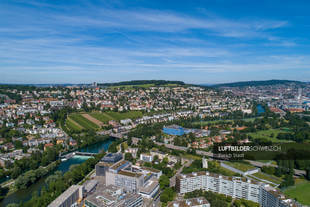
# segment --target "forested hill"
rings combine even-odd
[[[104,86],[120,86],[135,85],[139,85],[150,84],[159,85],[174,84],[181,85],[185,85],[185,83],[181,81],[175,81],[157,80],[134,80],[130,81],[126,81],[114,83],[101,83],[97,85]]]
[[[264,81],[253,81],[235,82],[231,83],[217,84],[212,86],[215,87],[240,87],[257,86],[261,86],[274,85],[285,84],[289,84],[304,85],[308,83],[299,81],[286,80],[268,80]]]

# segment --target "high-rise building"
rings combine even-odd
[[[59,196],[52,202],[47,206],[50,207],[71,207],[76,205],[76,207],[78,203],[83,197],[83,186],[77,185],[72,185],[72,186]]]
[[[262,207],[302,207],[302,205],[292,199],[286,199],[285,195],[284,195],[277,190],[269,186],[263,186],[265,187],[261,187],[260,202],[259,202]]]
[[[168,207],[210,207],[210,203],[203,197],[199,197],[197,198],[186,199],[175,201],[169,202],[167,206]]]
[[[207,169],[208,167],[208,160],[204,157],[203,156],[202,163],[202,167]]]
[[[113,185],[118,187],[122,187],[126,192],[134,193],[138,193],[147,198],[154,198],[158,194],[159,190],[159,185],[158,178],[161,174],[161,171],[156,171],[154,172],[145,168],[137,168],[132,166],[131,163],[125,160],[122,160],[114,164],[109,167],[105,174],[106,185]]]
[[[95,167],[96,171],[96,176],[105,176],[106,171],[115,163],[119,161],[123,158],[121,153],[110,153],[106,155],[100,160],[101,161],[97,163]]]
[[[229,177],[207,172],[197,172],[184,175],[178,175],[176,178],[176,190],[180,193],[186,193],[191,192],[197,190],[204,190],[222,194],[230,196],[234,198],[244,199],[252,201],[258,203],[260,203],[262,207],[297,207],[302,206],[291,199],[285,199],[285,196],[275,189],[266,184],[240,177]]]

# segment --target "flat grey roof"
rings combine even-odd
[[[48,205],[48,207],[58,207],[70,196],[77,190],[82,186],[79,185],[73,185],[69,187],[66,191],[56,198],[53,202]]]

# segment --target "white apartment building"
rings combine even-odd
[[[185,193],[190,192],[201,189],[218,193],[230,196],[234,198],[241,198],[255,202],[259,203],[260,184],[255,182],[251,180],[247,180],[243,178],[235,177],[229,177],[207,172],[196,172],[198,173],[193,173],[185,175],[181,175],[177,176],[176,183],[176,188],[179,193]]]
[[[194,198],[181,200],[169,202],[167,206],[168,207],[210,207],[210,203],[203,197],[197,197],[199,198]]]
[[[204,171],[205,172],[197,172],[184,175],[178,175],[176,178],[176,188],[177,192],[182,193],[192,192],[193,191],[203,189],[201,190],[209,191],[230,196],[233,198],[246,199],[258,203],[263,207],[300,207],[303,206],[291,199],[286,199],[285,196],[275,189],[266,184],[240,177],[229,177]]]
[[[150,154],[142,154],[144,153],[140,154],[140,160],[144,161],[145,162],[152,162],[153,160],[153,156]]]

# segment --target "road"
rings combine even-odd
[[[177,170],[176,174],[172,177],[170,179],[170,187],[171,187],[175,186],[176,178],[176,176],[180,174],[182,171],[184,167],[189,167],[193,161],[192,159],[186,159],[187,161],[183,164],[179,170]]]
[[[262,168],[264,166],[279,167],[276,165],[268,163],[264,163],[256,161],[250,160],[244,160],[247,161],[251,164],[256,167]],[[167,144],[156,142],[154,143],[158,145],[163,145],[168,148],[183,151],[187,151],[188,149],[188,147],[186,147],[176,146],[171,144]],[[218,159],[217,156],[216,158],[212,152],[208,152],[200,150],[196,150],[196,154],[210,157],[214,159]],[[303,170],[294,169],[294,175],[299,176],[305,176],[307,171]]]
[[[279,167],[276,165],[268,163],[264,163],[250,160],[245,160],[247,161],[252,165],[256,167],[262,168],[264,166]],[[304,176],[306,175],[306,171],[302,170],[294,169],[294,175],[299,176]]]

